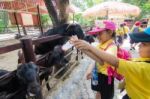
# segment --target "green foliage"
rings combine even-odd
[[[41,15],[41,18],[42,26],[46,26],[52,24],[51,20],[49,16],[50,15]]]
[[[0,33],[5,29],[1,27],[4,27],[4,25],[1,19],[0,22]]]
[[[71,0],[71,3],[78,7],[83,11],[93,6],[102,2],[103,1],[105,0]],[[76,21],[82,25],[85,26],[90,26],[94,24],[94,22],[95,18],[91,18],[87,19],[83,18],[82,14],[75,14],[75,21]],[[71,19],[73,19],[72,17]]]
[[[75,21],[76,21],[80,24],[84,26],[89,26],[93,25],[94,21],[94,19],[90,18],[91,19],[87,19],[83,18],[82,14],[76,14],[75,17]]]
[[[150,3],[146,3],[142,5],[141,6],[142,10],[142,14],[141,12],[142,17],[146,17],[146,16],[150,15],[149,10],[150,12]]]
[[[150,0],[121,0],[124,2],[132,4],[137,6],[140,7],[142,11],[140,15],[137,19],[143,18],[149,15],[150,15],[149,10],[150,12]]]
[[[105,0],[93,0],[94,4],[98,4],[102,2],[103,1]]]
[[[83,10],[87,10],[86,9],[91,7],[102,2],[103,1],[105,0],[71,0],[71,3]]]
[[[9,21],[8,17],[8,13],[4,11],[0,12],[0,33],[3,32],[8,25],[8,21]]]

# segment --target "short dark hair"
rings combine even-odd
[[[110,33],[110,32],[114,32],[112,34],[112,38],[115,38],[116,34],[116,32],[108,29],[105,30]]]

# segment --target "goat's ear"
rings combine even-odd
[[[18,53],[18,64],[24,64],[25,62],[24,54],[20,51],[22,50],[19,50]]]

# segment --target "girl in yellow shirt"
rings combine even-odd
[[[131,99],[150,99],[150,75],[149,77],[150,69],[150,32],[150,27],[148,27],[141,33],[133,33],[129,34],[130,38],[136,43],[140,42],[139,48],[139,52],[140,58],[136,59],[132,61],[129,61],[121,59],[118,58],[113,55],[107,53],[101,50],[97,50],[97,49],[89,45],[89,44],[82,40],[78,40],[78,38],[76,37],[72,37],[70,40],[75,46],[77,48],[84,52],[84,53],[87,52],[91,53],[86,55],[91,56],[89,57],[93,58],[92,56],[96,57],[96,61],[100,63],[106,62],[113,66],[117,68],[118,72],[124,76],[126,85],[125,88],[127,92],[127,93]]]
[[[110,65],[106,63],[97,63],[96,61],[96,63],[90,66],[87,72],[87,79],[91,79],[92,69],[95,73],[96,70],[98,73],[97,77],[98,79],[98,83],[95,82],[94,79],[96,77],[92,78],[91,84],[92,86],[92,90],[96,91],[97,92],[96,95],[96,99],[113,99],[114,93],[114,78],[111,76],[110,75],[111,81],[112,82],[108,83],[108,76],[109,76],[107,72],[108,72],[107,70]],[[101,23],[99,28],[98,26],[93,28],[92,31],[89,31],[90,36],[91,35],[95,35],[96,33],[98,41],[100,42],[96,48],[102,50],[115,56],[117,56],[117,47],[114,43],[113,37],[114,39],[115,35],[115,32],[114,32],[116,28],[114,23],[110,21],[104,21],[102,24]],[[95,67],[96,64],[96,69]],[[103,27],[102,25],[103,23]]]

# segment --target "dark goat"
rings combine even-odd
[[[84,38],[84,40],[90,43],[95,42],[94,37],[91,35],[86,35]]]
[[[65,56],[65,52],[62,50],[62,46],[60,45],[58,45],[54,47],[53,51],[45,55],[42,60],[44,61],[38,63],[36,64],[41,65],[46,64],[44,65],[48,68],[46,68],[40,72],[40,79],[42,82],[44,78],[46,82],[47,80],[48,82],[48,78],[51,73],[52,75],[52,72],[56,72],[58,70],[63,66],[65,66],[68,62],[68,60],[63,56]],[[46,85],[48,90],[50,90],[50,87],[48,83]]]
[[[56,45],[53,50],[46,54],[42,56],[39,60],[38,62],[37,60],[37,64],[41,66],[43,66],[43,63],[45,67],[50,67],[54,65],[56,66],[60,66],[65,65],[65,64],[67,61],[64,57],[65,53],[62,49],[61,47],[63,46],[60,45]]]
[[[58,46],[55,46],[53,51],[51,55],[52,59],[51,57],[51,60],[48,60],[50,65],[51,64],[52,64],[58,67],[63,66],[68,62],[64,56],[65,56],[65,52],[62,50],[62,46],[60,45],[56,45]]]
[[[38,71],[39,71],[37,66],[33,63],[32,62],[24,64],[23,64],[19,66],[18,66],[17,70],[11,72],[3,70],[0,70],[0,99],[28,99],[25,97],[32,95],[30,94],[35,95],[35,98],[38,99],[42,99],[42,95],[40,86],[39,81]]]
[[[80,25],[78,24],[64,24],[58,27],[56,27],[47,31],[48,32],[45,32],[43,36],[49,36],[58,34],[62,36],[64,36],[64,37],[50,42],[46,42],[38,45],[36,46],[35,47],[35,53],[38,54],[44,54],[48,52],[53,50],[53,48],[57,45],[62,45],[68,41],[68,37],[72,36],[73,35],[77,35],[78,37],[78,38],[82,39],[84,38],[84,34],[82,29]]]
[[[67,38],[73,35],[77,35],[79,39],[84,39],[85,36],[81,27],[79,24],[64,24],[58,27],[56,27],[47,31],[48,32],[45,32],[43,36],[47,36],[59,34],[60,35],[65,37],[52,41],[43,43],[35,46],[35,52],[36,54],[40,54],[43,55],[37,62],[37,64],[41,66],[46,67],[44,70],[42,70],[40,77],[41,80],[45,79],[46,81],[48,80],[48,76],[52,73],[52,68],[55,68],[57,71],[60,67],[64,66],[67,62],[67,61],[64,57],[64,53],[61,48],[61,45],[65,44],[68,40],[70,38]],[[47,85],[48,90],[51,88]],[[55,67],[53,67],[51,66],[55,65]],[[90,39],[88,38],[87,38],[88,40]]]
[[[9,71],[5,70],[0,70],[0,76],[5,75],[7,73],[9,73]]]

